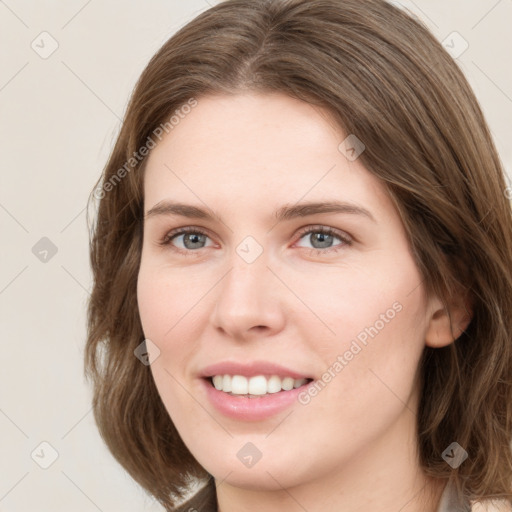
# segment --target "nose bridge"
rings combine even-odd
[[[263,296],[269,292],[268,274],[270,273],[267,267],[267,261],[263,254],[253,261],[249,263],[235,251],[230,259],[230,270],[221,289],[219,300],[227,303],[231,312],[249,310],[255,311]]]
[[[249,258],[248,256],[254,248],[247,250],[247,246],[242,243],[233,252],[229,260],[230,269],[218,287],[213,317],[213,324],[234,337],[243,337],[245,333],[253,327],[268,327],[275,330],[282,320],[281,312],[276,300],[275,289],[276,283],[270,282],[276,279],[267,266],[266,252],[262,252],[253,259],[254,253]]]

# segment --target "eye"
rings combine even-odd
[[[300,234],[300,239],[306,238],[312,244],[311,251],[315,254],[321,254],[331,252],[336,252],[340,250],[344,247],[352,245],[352,240],[346,235],[332,228],[324,226],[314,226],[305,229]],[[336,238],[342,242],[342,243],[332,246],[333,242]],[[305,247],[300,245],[299,245],[299,247]]]
[[[309,249],[316,255],[340,251],[343,247],[352,245],[352,239],[347,235],[332,228],[324,226],[312,226],[302,230],[300,234],[300,239],[307,239],[313,245]],[[191,226],[189,227],[179,228],[168,233],[157,243],[162,246],[168,246],[172,245],[174,249],[186,255],[191,255],[199,250],[210,246],[214,244],[205,245],[210,238],[208,234],[201,229]],[[333,246],[333,242],[336,238],[342,242]],[[309,247],[298,244],[297,246],[307,249]],[[180,241],[179,243],[174,240]]]
[[[178,250],[188,254],[202,248],[206,247],[205,242],[209,238],[208,234],[198,228],[190,227],[185,227],[167,233],[162,240],[157,243],[162,246],[173,245]],[[173,240],[179,240],[181,237],[181,246],[177,245]]]

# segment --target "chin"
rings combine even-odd
[[[300,479],[290,478],[289,472],[284,469],[280,470],[269,470],[262,467],[257,470],[253,468],[245,470],[241,469],[234,470],[224,467],[224,472],[213,473],[218,482],[225,482],[232,486],[243,488],[249,490],[261,492],[262,491],[279,491],[285,488],[290,488],[302,483]]]
[[[228,459],[224,456],[222,460],[212,461],[211,454],[209,458],[203,462],[198,458],[199,462],[210,474],[214,476],[218,483],[226,482],[230,485],[256,491],[270,491],[293,487],[302,483],[306,480],[311,477],[311,470],[298,460],[292,463],[290,461],[275,457],[265,460],[264,456],[251,467],[247,467],[236,457]]]

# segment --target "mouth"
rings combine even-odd
[[[256,399],[271,395],[276,395],[306,386],[314,380],[311,378],[303,378],[297,379],[290,376],[281,375],[257,375],[249,377],[242,375],[219,374],[210,376],[204,378],[210,386],[230,396]]]

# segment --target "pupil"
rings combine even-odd
[[[329,246],[329,242],[332,242],[332,235],[329,235],[325,233],[318,233],[315,235],[319,238],[318,242],[320,242],[321,246],[320,248],[324,248]],[[313,240],[315,240],[314,237]]]
[[[184,245],[188,248],[194,248],[196,247],[188,247],[191,243],[193,245],[201,242],[201,237],[204,237],[204,235],[196,234],[186,234],[184,238]],[[190,240],[190,244],[188,243],[186,243]]]

